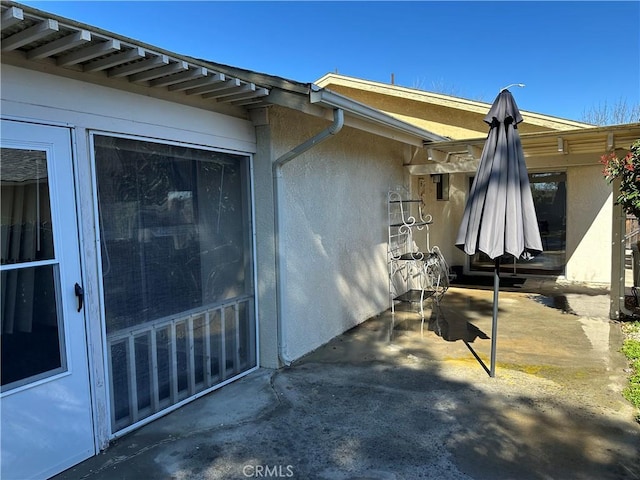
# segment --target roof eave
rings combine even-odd
[[[421,146],[425,143],[445,141],[448,139],[398,119],[381,111],[367,105],[331,91],[332,90],[324,89],[313,89],[310,93],[310,103],[332,109],[337,108],[343,109],[347,116],[363,121],[369,124],[378,125],[414,139],[411,143],[417,146]]]
[[[345,87],[368,91],[382,95],[401,96],[417,101],[452,108],[483,115],[483,117],[492,105],[489,103],[443,94],[391,84],[387,84],[333,73],[328,73],[315,82],[319,86],[325,88],[333,84]],[[559,131],[593,127],[593,125],[576,121],[529,111],[520,110],[526,122],[532,124]]]
[[[618,149],[628,149],[634,141],[640,139],[640,123],[625,124],[576,129],[572,130],[529,133],[520,135],[521,143],[526,158],[549,157],[560,155],[581,154],[594,154],[596,159],[604,153]],[[476,138],[436,142],[426,145],[427,151],[425,158],[418,162],[426,165],[432,163],[443,163],[466,162],[478,160],[487,137]]]
[[[1,6],[2,12],[2,61],[37,70],[44,70],[64,76],[72,76],[87,81],[122,89],[128,88],[137,91],[145,87],[152,95],[167,97],[193,104],[193,99],[198,99],[202,108],[245,108],[260,102],[269,95],[274,78],[267,84],[256,83],[228,67],[163,50],[123,36],[14,2],[3,2]],[[291,81],[287,88],[306,88]],[[267,79],[256,74],[255,79]]]

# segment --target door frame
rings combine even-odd
[[[100,398],[103,415],[97,424],[94,418],[95,430],[101,428],[103,432],[96,432],[96,442],[102,439],[104,447],[97,449],[105,449],[109,442],[121,437],[170,413],[193,401],[256,371],[260,368],[260,333],[258,279],[256,215],[254,167],[254,153],[246,151],[216,146],[212,144],[174,139],[161,136],[153,136],[148,133],[136,133],[124,132],[120,129],[108,129],[87,127],[83,132],[83,140],[87,142],[83,147],[86,152],[91,178],[90,185],[92,196],[87,202],[87,210],[93,217],[92,221],[95,226],[91,247],[95,257],[96,279],[95,306],[98,310],[98,321],[94,322],[94,328],[100,331],[93,334],[95,339],[99,334],[102,355],[93,357],[94,363],[101,371],[102,383],[99,387],[102,391]],[[250,236],[251,250],[251,275],[253,286],[253,301],[255,366],[209,387],[128,426],[114,432],[111,423],[111,374],[109,362],[109,341],[106,331],[106,317],[104,297],[105,293],[102,275],[102,235],[99,217],[98,198],[98,183],[94,144],[95,135],[100,135],[179,146],[190,147],[198,149],[233,154],[247,157],[247,176],[248,200],[250,210],[248,235]]]
[[[85,346],[87,351],[88,371],[94,438],[94,455],[105,449],[109,443],[109,433],[105,418],[99,412],[104,412],[107,404],[105,389],[106,376],[103,367],[102,345],[103,341],[101,324],[92,324],[91,318],[102,318],[93,311],[100,302],[96,295],[96,290],[93,286],[95,281],[88,270],[87,252],[92,250],[95,246],[92,241],[87,241],[83,227],[88,218],[84,206],[89,203],[90,212],[93,216],[93,194],[96,185],[91,184],[82,192],[84,183],[80,181],[81,162],[87,160],[89,153],[88,130],[69,122],[41,119],[15,115],[1,114],[1,119],[35,125],[66,128],[70,133],[75,205],[77,222],[76,229],[79,245],[80,273],[85,295],[84,307],[82,312],[85,329]],[[89,166],[90,179],[94,177],[90,166]],[[83,198],[87,196],[91,200],[83,202]],[[80,152],[87,152],[83,156]]]
[[[72,173],[73,193],[73,199],[75,214],[75,228],[72,234],[76,236],[78,249],[77,254],[78,262],[79,282],[85,290],[85,300],[82,312],[78,312],[82,319],[84,330],[84,336],[81,348],[85,350],[87,383],[86,387],[89,395],[93,456],[106,446],[103,440],[102,443],[98,433],[99,419],[97,415],[98,405],[96,400],[94,372],[95,358],[90,349],[90,338],[92,331],[87,310],[88,303],[86,299],[87,273],[86,269],[85,242],[82,226],[82,220],[81,201],[79,189],[80,182],[78,170],[78,164],[79,154],[77,138],[77,127],[72,123],[12,115],[2,113],[0,117],[2,121],[9,121],[26,125],[58,128],[66,130],[68,137],[68,143]],[[18,387],[9,393],[10,395],[57,378],[72,374],[70,370]],[[57,185],[55,190],[51,192],[50,201],[53,203],[58,190]],[[63,335],[66,345],[68,332],[63,323]]]

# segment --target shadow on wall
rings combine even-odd
[[[283,316],[285,321],[284,342],[289,358],[296,358],[325,343],[335,336],[388,307],[388,278],[386,262],[387,218],[386,194],[390,184],[402,183],[403,172],[402,163],[405,150],[399,143],[378,138],[346,127],[339,135],[310,150],[283,168],[282,192],[285,199],[280,207],[282,225],[281,236],[284,260],[286,264],[282,277],[285,298]]]
[[[603,251],[601,247],[611,245],[611,218],[610,214],[611,196],[611,187],[601,175],[601,167],[596,165],[592,167],[569,168],[567,172],[567,225],[566,248],[567,276],[570,281],[575,276],[570,273],[579,265],[584,265],[589,259],[593,261],[602,262],[603,279],[590,279],[580,278],[584,281],[609,282],[610,250]],[[599,238],[603,234],[607,238]]]
[[[436,188],[429,175],[419,176],[415,179],[415,187],[418,188],[418,178],[425,177],[426,185],[424,198],[425,204],[425,211],[433,216],[433,223],[430,227],[430,246],[438,245],[449,265],[464,265],[466,255],[454,245],[466,203],[466,192],[468,188],[469,175],[462,173],[450,174],[449,181],[449,199],[440,201],[436,199]]]

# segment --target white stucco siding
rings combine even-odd
[[[610,283],[611,273],[612,242],[611,231],[613,208],[611,187],[601,175],[602,166],[597,165],[592,166],[574,167],[567,169],[567,257],[566,280],[578,282]]]
[[[226,149],[254,153],[256,146],[255,131],[250,121],[218,113],[66,78],[3,64],[1,80],[2,114],[32,120],[69,123],[74,126],[153,137],[158,139],[200,144]]]
[[[281,278],[285,301],[282,306],[284,354],[289,359],[296,359],[364,320],[388,308],[388,279],[386,259],[387,237],[386,219],[387,215],[386,195],[390,187],[403,183],[403,145],[345,127],[339,133],[284,166],[282,183],[284,203],[280,205],[281,221],[281,253],[286,263]],[[327,127],[329,123],[301,116],[286,122],[275,112],[272,120],[276,158]]]
[[[469,175],[464,174],[450,174],[449,179],[449,200],[437,200],[437,188],[430,175],[420,175],[412,177],[412,195],[423,200],[424,204],[424,213],[432,216],[433,223],[429,227],[429,249],[438,246],[450,267],[456,265],[462,266],[465,262],[465,255],[463,251],[455,247],[454,242],[461,222],[467,196]],[[427,240],[421,239],[418,244],[421,249],[425,249],[427,245],[422,244]],[[425,180],[424,185],[420,185],[421,179]]]
[[[609,284],[611,275],[611,256],[612,188],[601,175],[601,165],[596,164],[597,158],[592,165],[561,167],[567,174],[566,264],[565,279],[572,282]],[[433,223],[430,228],[431,246],[438,245],[450,265],[463,265],[468,260],[463,252],[454,246],[454,242],[464,209],[467,196],[469,177],[472,173],[450,174],[450,194],[449,201],[435,201],[435,186],[428,175],[424,176],[425,180],[424,199],[426,206],[426,213],[433,215]],[[557,171],[558,158],[535,162],[533,171]],[[412,182],[414,191],[419,193],[419,176],[414,176]]]

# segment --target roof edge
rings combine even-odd
[[[310,103],[320,105],[331,108],[340,108],[352,115],[361,119],[400,131],[405,134],[420,138],[424,142],[438,142],[450,140],[448,138],[438,135],[396,118],[370,106],[325,88],[318,89],[320,90],[312,89],[310,96]]]
[[[382,94],[395,94],[402,93],[412,96],[415,100],[462,109],[485,115],[492,103],[476,101],[450,95],[436,93],[423,90],[379,82],[333,73],[328,73],[313,83],[323,88],[332,83],[347,87],[358,88]],[[562,130],[593,127],[595,125],[524,110],[521,110],[522,115],[527,118],[527,122],[551,128],[548,124],[555,124],[558,130]]]

